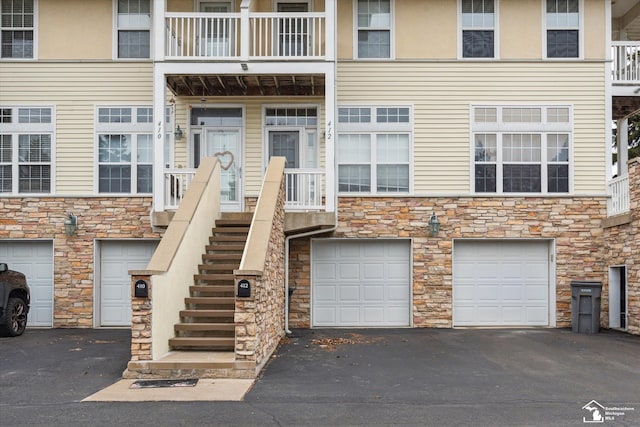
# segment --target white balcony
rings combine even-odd
[[[629,175],[624,175],[611,180],[608,184],[608,192],[609,196],[607,207],[607,212],[608,216],[613,216],[621,214],[628,213],[630,209]]]
[[[612,73],[613,85],[617,84],[640,85],[640,41],[616,41],[612,43]]]
[[[165,60],[195,60],[240,61],[261,60],[265,61],[296,60],[324,60],[327,56],[326,47],[332,43],[326,30],[326,12],[292,13],[244,13],[165,13]]]
[[[325,172],[321,169],[285,169],[286,188],[285,209],[288,211],[323,211],[325,208],[323,190]],[[180,168],[175,169],[165,169],[164,174],[164,209],[168,211],[176,211],[196,173],[196,169]]]

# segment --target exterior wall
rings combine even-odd
[[[152,105],[152,64],[136,62],[107,63],[91,62],[49,62],[31,63],[3,62],[0,68],[0,105],[46,105],[55,107],[55,131],[54,140],[56,156],[52,166],[56,186],[51,193],[58,195],[94,195],[95,164],[96,154],[95,117],[96,105]]]
[[[606,266],[619,266],[623,265],[627,267],[627,316],[628,322],[627,329],[629,333],[640,335],[640,159],[636,158],[629,162],[629,181],[631,203],[630,210],[631,221],[626,224],[605,229],[604,233],[606,252]],[[608,295],[608,285],[605,281],[602,300],[604,306],[603,315],[601,316],[602,324],[608,325],[609,320],[607,307]]]
[[[606,68],[605,63],[541,63],[466,62],[460,61],[431,63],[417,62],[384,62],[371,63],[352,61],[338,64],[338,105],[357,105],[404,104],[413,106],[414,125],[413,144],[415,195],[446,194],[468,195],[471,191],[470,105],[475,104],[560,104],[573,106],[573,144],[572,148],[574,195],[605,195],[605,166],[607,125],[605,121],[606,96],[605,92]]]
[[[152,231],[149,220],[151,198],[125,198],[103,197],[97,198],[54,197],[50,198],[0,198],[0,239],[44,239],[53,241],[54,289],[54,304],[53,327],[92,327],[94,323],[94,286],[96,261],[94,257],[96,240],[158,238],[158,234]],[[64,224],[65,212],[73,212],[78,218],[78,228],[75,235],[69,237],[65,235]]]
[[[454,239],[541,239],[553,241],[555,246],[555,262],[549,267],[555,274],[556,299],[555,314],[558,328],[571,326],[571,294],[570,281],[575,280],[590,280],[603,281],[605,276],[603,234],[599,224],[606,215],[606,198],[580,198],[382,198],[340,197],[338,230],[330,237],[343,238],[411,238],[413,255],[413,327],[452,327],[452,271]],[[293,243],[290,258],[290,286],[296,286],[292,301],[290,325],[294,327],[308,327],[310,323],[310,270],[309,239]],[[432,211],[437,214],[442,225],[439,237],[430,237],[428,221]]]
[[[46,0],[37,2],[39,6],[38,15],[38,60],[87,60],[96,59],[109,60],[113,58],[114,22],[113,0]]]

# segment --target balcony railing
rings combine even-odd
[[[640,41],[617,41],[612,43],[612,73],[613,83],[621,83],[640,84]]]
[[[165,58],[171,60],[201,60],[205,59],[218,60],[237,60],[324,59],[326,55],[326,14],[322,12],[304,13],[165,13]]]
[[[322,192],[324,181],[324,171],[320,169],[285,169],[286,186],[285,207],[288,211],[315,211],[324,210],[323,196]],[[177,168],[179,169],[165,169],[164,189],[165,210],[176,210],[184,196],[196,172],[196,169]]]
[[[612,216],[629,212],[630,208],[629,175],[624,175],[610,181],[608,185],[608,190],[609,196],[607,208],[607,212],[608,216]]]

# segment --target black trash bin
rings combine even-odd
[[[600,313],[602,282],[578,281],[571,281],[572,297],[571,305],[572,317],[572,331],[576,333],[591,334],[599,333],[600,323]]]

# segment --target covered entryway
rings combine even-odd
[[[99,297],[100,303],[99,326],[131,326],[131,288],[129,270],[140,270],[145,269],[157,246],[158,241],[100,241],[99,246]]]
[[[17,241],[0,241],[0,262],[7,263],[10,269],[24,273],[30,288],[31,302],[30,311],[28,317],[28,326],[35,327],[51,327],[53,320],[53,296],[54,292],[53,269],[53,246],[51,241],[33,241],[29,242]]]
[[[453,280],[453,326],[549,326],[549,270],[549,241],[526,241],[504,240],[502,241],[454,241]]]
[[[411,246],[409,240],[313,240],[312,245],[312,326],[317,327],[329,326],[334,327],[349,326],[353,327],[410,326],[411,276],[410,262],[411,256]]]

